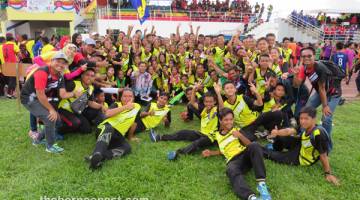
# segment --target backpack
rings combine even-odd
[[[327,143],[328,141],[327,148],[327,154],[329,155],[333,148],[333,145],[331,137],[324,127],[320,125],[318,125],[313,129],[316,130],[314,129],[318,129],[323,133],[324,133],[327,138]],[[315,136],[312,134],[310,134],[310,139],[313,141],[315,141]]]
[[[341,90],[341,82],[346,76],[346,74],[341,67],[337,65],[334,62],[330,61],[322,60],[317,62],[318,65],[324,67],[326,70],[327,68],[327,76],[328,78],[326,86],[327,93],[331,95],[338,92],[336,88],[340,88],[340,92]]]
[[[330,78],[331,79],[335,81],[339,81],[339,82],[346,77],[346,72],[344,72],[342,68],[334,63],[335,62],[325,60],[321,60],[316,63],[325,67],[325,68],[329,70],[329,74],[328,74]]]

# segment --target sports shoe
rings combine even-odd
[[[94,154],[90,156],[91,158],[90,157],[90,162],[89,169],[94,170],[99,168],[103,165],[102,164],[103,157],[100,152],[95,152]]]
[[[259,182],[257,188],[258,192],[259,190],[260,195],[260,199],[265,200],[271,200],[271,197],[269,193],[265,182]]]
[[[31,129],[28,133],[28,136],[33,140],[37,139],[39,137],[39,133],[37,131],[33,131]]]
[[[32,144],[35,146],[42,145],[46,145],[47,143],[46,139],[45,138],[41,139],[39,139],[35,138],[34,140],[33,138]]]
[[[342,104],[343,106],[346,100],[345,98],[341,98],[339,101],[338,105],[340,105],[341,106]]]
[[[272,151],[273,149],[273,144],[271,143],[269,143],[265,145],[265,149],[270,150]]]
[[[262,132],[261,131],[257,131],[253,134],[258,138],[266,138],[264,137],[268,136],[269,132],[266,130]]]
[[[47,147],[46,150],[47,152],[52,153],[60,153],[64,151],[64,149],[60,147],[56,144],[54,144],[50,147]]]
[[[256,194],[253,194],[249,196],[248,199],[249,200],[261,200],[254,195]]]
[[[178,155],[176,151],[170,151],[170,153],[169,151],[167,155],[168,159],[169,160],[176,160],[177,159],[177,155]]]
[[[152,142],[157,142],[158,140],[158,136],[154,130],[152,129],[150,129],[150,138]]]

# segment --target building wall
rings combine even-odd
[[[167,37],[172,33],[176,33],[176,28],[179,23],[181,24],[180,29],[181,34],[186,32],[190,32],[189,25],[189,21],[147,21],[141,26],[138,20],[97,20],[97,29],[100,35],[105,35],[107,29],[118,29],[122,31],[126,32],[129,25],[134,25],[134,31],[139,29],[143,31],[146,27],[148,34],[151,30],[151,27],[154,26],[156,31],[156,34],[160,36]],[[229,31],[233,31],[238,29],[243,30],[243,23],[215,22],[192,22],[194,33],[197,26],[200,26],[199,34],[209,35],[218,34]]]

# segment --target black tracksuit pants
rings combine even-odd
[[[188,154],[192,153],[196,151],[212,145],[213,143],[209,138],[209,137],[197,131],[189,130],[182,130],[173,134],[165,135],[161,135],[160,138],[161,141],[191,141],[193,142],[189,145],[183,148],[177,150],[178,153],[183,154]]]
[[[247,184],[245,178],[245,174],[252,168],[254,169],[256,180],[265,180],[266,176],[265,163],[264,165],[262,147],[257,143],[253,142],[247,146],[246,150],[234,157],[229,161],[227,165],[227,169],[226,173],[229,179],[233,189],[236,195],[242,199],[248,199],[249,195],[255,194],[250,188]]]
[[[99,152],[103,157],[103,158],[108,160],[112,159],[116,157],[121,157],[131,152],[131,148],[130,144],[126,141],[125,137],[115,129],[108,123],[106,123],[101,131],[99,136],[98,136],[95,148],[93,153]]]
[[[255,135],[254,134],[258,127],[263,126],[266,130],[270,131],[274,129],[276,125],[279,128],[281,128],[282,123],[283,119],[283,113],[280,111],[273,111],[275,112],[270,112],[262,113],[254,122],[247,126],[241,129],[243,133],[250,141],[254,141],[257,139]]]
[[[290,165],[299,165],[299,159],[301,144],[301,142],[299,138],[291,137],[292,136],[280,137],[279,136],[274,139],[273,148],[275,150],[270,150],[264,149],[264,157],[279,163]],[[289,150],[285,152],[282,151],[285,149]]]
[[[77,132],[79,131],[81,133],[88,134],[92,132],[91,126],[89,122],[85,116],[81,114],[79,115],[60,108],[58,111],[60,115],[62,122],[63,122],[61,127],[59,129],[61,133],[72,133]]]

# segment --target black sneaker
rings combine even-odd
[[[102,165],[103,156],[102,156],[100,152],[96,152],[92,155],[91,156],[90,160],[90,164],[89,168],[93,170],[100,168]]]
[[[339,101],[338,105],[340,105],[340,106],[344,104],[346,100],[344,99],[346,98],[341,98]]]
[[[152,142],[158,142],[159,141],[159,137],[153,129],[150,129],[150,138]]]

